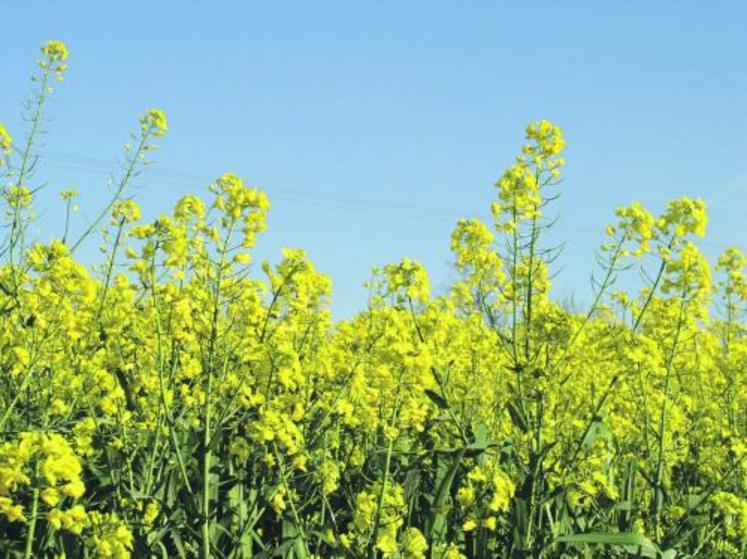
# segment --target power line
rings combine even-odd
[[[359,197],[342,196],[338,194],[333,195],[317,192],[302,192],[272,187],[267,188],[263,186],[262,189],[276,199],[284,199],[290,201],[308,201],[345,207],[352,209],[401,212],[420,215],[429,218],[447,219],[451,221],[455,221],[463,217],[443,208],[424,207],[420,205],[406,204],[390,200],[377,200]],[[116,161],[65,153],[45,153],[45,157],[53,166],[78,170],[95,172],[101,174],[111,174],[111,169],[118,165]],[[215,180],[189,172],[161,167],[155,169],[149,169],[148,174],[153,178],[168,182],[190,183],[204,187]]]
[[[456,214],[442,208],[425,207],[421,205],[407,204],[390,200],[377,200],[361,197],[342,196],[338,194],[329,194],[318,192],[303,192],[272,187],[267,188],[263,186],[262,190],[275,199],[282,200],[293,203],[314,204],[318,206],[365,212],[391,212],[404,213],[421,218],[454,223],[465,216]],[[62,152],[45,152],[44,157],[52,166],[107,175],[120,164],[115,160]],[[148,174],[155,179],[169,183],[192,184],[203,188],[214,180],[189,171],[159,166],[148,170]],[[591,236],[603,238],[602,230],[587,226],[574,225],[565,227],[574,233],[570,238],[587,239]],[[722,250],[733,246],[747,252],[747,247],[737,244],[725,244],[708,241],[697,241],[699,246]],[[493,220],[491,215],[477,213],[472,215],[486,221]]]

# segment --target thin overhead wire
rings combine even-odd
[[[418,215],[424,218],[455,221],[463,217],[443,208],[425,207],[420,205],[406,204],[390,200],[378,200],[317,192],[306,192],[263,186],[262,189],[273,199],[295,202],[312,203],[346,209],[366,211],[395,212]],[[44,154],[47,164],[55,167],[90,172],[109,176],[117,165],[116,161],[65,153],[52,152]],[[148,168],[149,177],[159,181],[176,184],[189,184],[204,187],[214,180],[191,172],[167,168]],[[487,218],[489,216],[483,215],[479,217]]]
[[[465,217],[447,209],[411,204],[405,204],[395,201],[309,191],[305,192],[280,188],[261,186],[263,190],[274,200],[279,200],[307,205],[312,204],[318,207],[327,207],[351,211],[387,213],[388,212],[403,213],[416,218],[454,223]],[[47,164],[56,167],[110,176],[119,164],[114,160],[63,152],[44,152],[43,157]],[[170,190],[176,190],[176,186],[187,184],[204,187],[215,179],[189,171],[159,166],[149,167],[147,172],[149,177],[162,183]],[[577,225],[565,225],[560,235],[573,239],[603,238],[603,232],[593,227]],[[737,244],[726,244],[707,241],[698,241],[698,245],[707,248],[722,250],[734,246],[746,252],[747,247]],[[488,214],[478,213],[472,216],[488,221],[493,218]]]

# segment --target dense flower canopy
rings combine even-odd
[[[0,140],[6,232],[0,278],[0,552],[28,557],[383,557],[396,558],[661,556],[744,557],[747,546],[747,369],[745,254],[731,247],[718,259],[714,276],[695,239],[706,234],[707,216],[703,201],[681,197],[656,216],[638,203],[618,209],[601,248],[589,309],[582,313],[565,308],[550,296],[554,256],[546,210],[559,191],[565,143],[561,129],[545,119],[530,124],[514,164],[497,181],[492,223],[461,219],[450,238],[458,279],[444,294],[433,293],[424,267],[409,258],[374,269],[369,307],[347,321],[333,322],[329,310],[331,283],[299,249],[284,249],[280,263],[253,265],[252,250],[265,227],[269,199],[231,172],[209,184],[207,198],[189,195],[176,202],[173,212],[144,223],[137,202],[127,197],[127,184],[168,129],[165,112],[152,108],[139,120],[111,201],[77,238],[71,234],[73,190],[60,194],[68,217],[64,235],[45,243],[28,239],[35,191],[31,186],[37,126],[32,123],[24,149],[14,151],[11,135],[0,123]],[[43,49],[33,114],[43,119],[49,77],[62,77],[68,53],[65,44],[51,40]],[[96,231],[101,233],[104,261],[92,270],[76,261],[75,249]],[[635,267],[645,270],[639,291],[614,291],[615,280]]]

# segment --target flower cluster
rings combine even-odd
[[[561,129],[546,119],[528,125],[526,131],[527,143],[523,146],[521,154],[516,159],[515,164],[505,171],[501,178],[495,185],[498,189],[498,201],[492,205],[493,216],[502,231],[513,232],[521,222],[535,220],[541,217],[543,204],[542,189],[557,183],[560,176],[560,168],[566,163],[560,155],[566,146]]]
[[[66,61],[69,55],[68,48],[64,42],[57,40],[50,40],[40,49],[45,58],[38,61],[39,66],[46,72],[48,71],[55,75],[58,80],[62,79],[64,73],[67,69]]]
[[[12,137],[4,125],[0,121],[0,164],[4,163],[4,158],[11,153],[12,143],[13,140]]]
[[[85,491],[85,486],[81,478],[82,468],[81,461],[65,438],[57,434],[49,434],[37,432],[23,432],[16,440],[4,443],[0,450],[0,508],[9,521],[27,521],[22,504],[19,500],[28,487],[34,487],[39,493],[39,497],[51,509],[55,509],[65,498],[76,499],[81,498]]]
[[[168,126],[165,112],[163,110],[152,108],[140,118],[141,130],[143,135],[151,134],[156,137],[161,137],[167,132]]]

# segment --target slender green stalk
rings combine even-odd
[[[37,95],[34,113],[31,119],[31,128],[22,155],[20,167],[15,185],[16,191],[23,186],[31,167],[31,159],[34,142],[38,133],[43,113],[43,107],[46,101],[49,90],[49,81],[51,64],[44,69],[38,95]],[[21,204],[20,199],[16,198],[13,209],[13,218],[11,226],[9,254],[9,262],[13,276],[15,293],[18,287],[17,282],[16,266],[14,266],[14,257],[16,246],[20,244],[20,253],[23,249],[23,242],[22,235],[23,227],[21,221]]]
[[[98,322],[101,316],[106,300],[115,264],[116,255],[121,241],[125,219],[121,218],[117,227],[117,231],[113,245],[111,254],[108,260],[106,273],[100,301],[95,317],[95,321]]]
[[[371,559],[375,559],[376,555],[375,548],[378,531],[380,526],[384,500],[388,483],[395,438],[391,437],[388,442],[381,487],[377,500],[373,531],[368,544],[368,554]],[[390,421],[390,425],[393,427],[396,418],[400,400],[400,395],[401,383],[398,383],[397,393]]]
[[[661,258],[659,269],[645,301],[632,327],[634,333],[637,331],[648,308],[656,292],[664,274],[668,260],[664,258]],[[667,250],[671,250],[677,237],[674,233],[667,244]]]
[[[654,501],[655,508],[654,515],[654,532],[658,542],[661,538],[661,516],[663,507],[661,486],[663,473],[667,403],[669,396],[670,382],[674,361],[677,351],[684,320],[686,304],[686,297],[687,287],[685,283],[681,297],[678,320],[670,354],[667,361],[666,366],[665,380],[658,433],[658,447],[654,487],[655,492]]]
[[[301,541],[304,551],[307,556],[309,555],[306,533],[292,494],[287,479],[287,471],[285,467],[285,463],[278,449],[277,444],[273,442],[273,447],[276,459],[277,459],[280,472],[280,476],[291,510]]]
[[[533,301],[533,287],[536,245],[538,238],[538,227],[537,218],[533,218],[531,226],[529,252],[527,274],[527,287],[525,305],[524,328],[525,332],[524,343],[524,359],[527,364],[530,360],[530,350],[531,338],[530,334],[532,323]]]
[[[511,295],[512,303],[512,317],[511,328],[513,355],[513,364],[517,370],[519,366],[518,347],[518,303],[517,299],[518,295],[518,264],[520,253],[518,234],[517,210],[515,201],[512,210],[513,230],[511,259],[512,257],[512,275],[511,279],[512,285]]]
[[[33,552],[33,545],[38,514],[39,492],[38,487],[35,487],[32,496],[32,502],[31,515],[28,526],[25,548],[24,558],[27,559],[34,557]]]
[[[376,555],[375,548],[378,531],[380,526],[384,500],[389,479],[389,470],[391,466],[391,462],[394,444],[394,438],[390,438],[388,443],[380,492],[378,496],[373,530],[369,544],[369,550],[368,554],[371,559],[375,559]]]
[[[166,385],[164,377],[163,356],[163,331],[161,323],[161,313],[159,305],[159,297],[156,289],[155,262],[155,255],[156,251],[154,250],[150,265],[151,277],[151,295],[154,307],[154,319],[156,323],[156,345],[157,367],[159,386],[160,404],[169,434],[169,440],[177,459],[178,467],[188,493],[191,495],[193,492],[179,444],[176,437],[175,428],[175,422],[170,411],[166,396]]]
[[[137,163],[146,149],[147,143],[151,133],[151,128],[141,133],[141,138],[137,147],[132,154],[129,160],[124,174],[120,181],[114,194],[106,205],[78,239],[69,249],[72,254],[80,245],[98,226],[100,222],[104,219],[115,203],[119,200],[121,195],[135,172]]]
[[[203,460],[203,469],[202,474],[203,480],[202,519],[202,553],[203,559],[209,559],[211,555],[210,532],[210,493],[211,489],[210,478],[211,454],[210,447],[210,432],[211,426],[210,401],[210,395],[212,388],[212,372],[209,368],[207,375],[204,414]]]
[[[210,482],[210,471],[212,459],[211,449],[212,415],[211,399],[214,369],[215,365],[215,355],[218,333],[220,306],[220,298],[227,251],[235,222],[232,221],[228,229],[220,254],[216,276],[214,292],[214,302],[207,356],[207,361],[203,413],[204,417],[203,424],[203,451],[202,474],[203,487],[202,512],[202,553],[203,559],[211,558],[210,506],[212,486]]]
[[[617,264],[622,253],[622,249],[626,238],[624,237],[619,241],[611,258],[604,278],[589,309],[583,319],[581,325],[577,328],[564,348],[561,354],[555,361],[548,372],[550,378],[558,369],[562,364],[577,341],[596,311],[606,291],[612,283]]]

